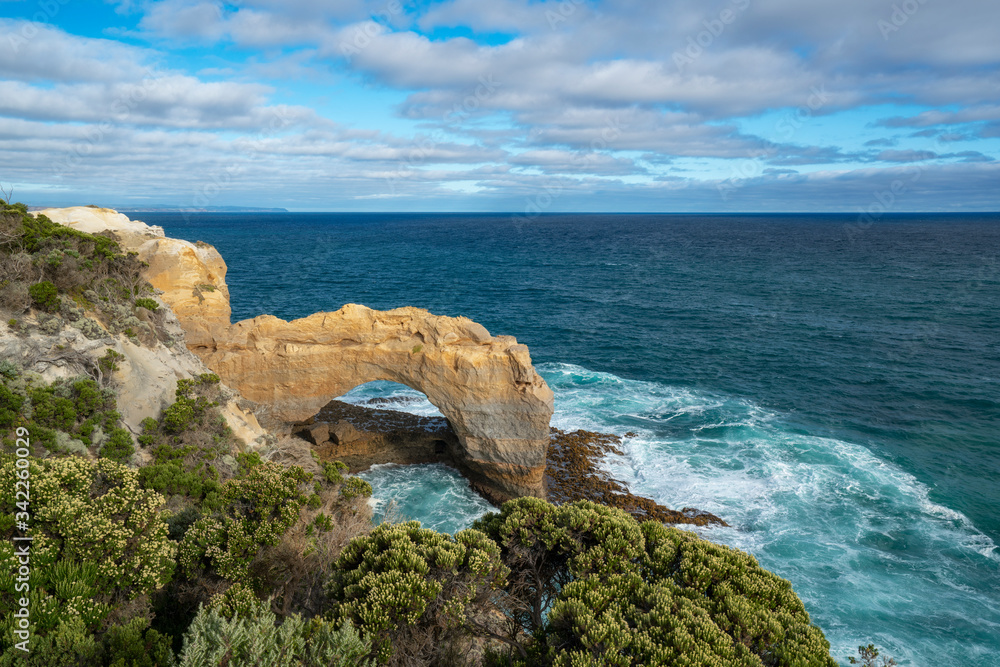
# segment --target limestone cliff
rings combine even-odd
[[[32,317],[21,318],[16,328],[10,322],[0,323],[0,359],[13,361],[26,370],[39,373],[47,383],[58,379],[91,374],[98,365],[97,360],[111,350],[121,355],[111,376],[118,398],[118,408],[125,426],[134,434],[140,434],[142,420],[148,417],[157,418],[163,409],[173,403],[178,379],[193,378],[210,371],[203,362],[181,344],[169,346],[159,342],[137,345],[126,336],[102,330],[92,339],[73,326],[59,326],[45,332]],[[219,409],[236,436],[246,443],[252,443],[266,435],[253,413],[235,392],[224,392],[228,399]],[[182,328],[167,308],[161,308],[162,324],[170,336],[183,340]]]
[[[165,237],[161,228],[147,226],[110,210],[87,208],[43,210],[50,219],[91,232],[107,230],[149,264],[146,277],[176,315],[190,349],[227,384],[249,399],[267,407],[273,417],[290,423],[314,416],[327,403],[358,385],[375,380],[392,380],[421,391],[445,415],[459,440],[453,459],[481,492],[496,501],[524,495],[544,496],[544,474],[553,401],[552,392],[533,368],[527,347],[508,336],[492,336],[484,327],[466,318],[436,316],[415,307],[382,312],[350,303],[334,313],[320,313],[289,322],[267,315],[231,324],[225,262],[213,247]]]

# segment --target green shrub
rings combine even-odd
[[[119,367],[118,362],[124,359],[124,355],[110,348],[106,348],[106,354],[98,359],[98,366],[103,374],[110,374],[118,371]]]
[[[142,432],[138,437],[139,444],[145,447],[150,447],[156,442],[157,436],[157,432],[159,428],[159,424],[156,419],[149,417],[145,417],[140,424],[142,428]]]
[[[311,475],[296,466],[287,468],[272,462],[261,462],[243,470],[239,478],[228,480],[222,487],[221,499],[224,510],[219,516],[204,517],[193,524],[185,535],[179,549],[178,562],[185,574],[193,578],[207,571],[230,581],[239,581],[247,579],[251,562],[261,548],[277,544],[286,530],[298,521],[301,509],[308,499],[299,486],[311,480]]]
[[[369,535],[353,539],[338,558],[328,586],[328,593],[333,600],[332,617],[351,621],[373,636],[373,645],[380,663],[394,659],[394,664],[435,664],[453,642],[466,636],[475,628],[485,627],[492,609],[489,602],[503,586],[508,570],[501,562],[499,547],[478,530],[464,530],[452,536],[420,528],[419,521],[400,524],[381,524]]]
[[[175,546],[167,539],[167,526],[157,513],[164,500],[159,494],[139,488],[136,472],[108,459],[93,460],[73,456],[49,459],[30,459],[32,552],[30,612],[34,627],[33,636],[39,640],[51,635],[57,645],[81,643],[75,640],[55,641],[62,635],[75,637],[78,620],[89,634],[99,633],[113,610],[120,621],[144,614],[146,596],[169,581],[174,569]],[[16,605],[12,574],[17,568],[11,524],[0,533],[0,649],[10,645],[13,613]],[[17,475],[14,456],[0,454],[0,485],[13,490]],[[18,510],[13,494],[0,494],[0,517],[13,517]]]
[[[510,665],[615,665],[682,664],[752,666],[765,665],[835,667],[824,634],[810,623],[808,613],[788,582],[759,567],[753,556],[654,522],[639,524],[625,512],[583,501],[556,507],[537,499],[523,498],[505,503],[500,513],[491,513],[475,524],[500,545],[504,562],[511,570],[502,604],[510,618],[536,639],[510,649]]]
[[[21,371],[20,367],[15,363],[6,359],[2,359],[0,362],[0,376],[9,380],[14,380],[20,375]]]
[[[860,664],[864,667],[893,667],[897,664],[894,658],[883,656],[879,662],[880,652],[872,643],[868,645],[858,647],[858,657],[849,656],[847,661],[851,664]]]
[[[349,477],[340,488],[340,495],[346,500],[350,500],[359,497],[371,497],[373,490],[369,482],[357,477]]]
[[[136,298],[134,305],[137,307],[141,307],[152,312],[156,312],[158,310],[159,306],[158,302],[151,298],[146,297]]]
[[[25,665],[32,667],[50,667],[63,665],[77,667],[172,667],[175,663],[169,639],[158,632],[148,628],[149,622],[146,618],[136,618],[123,625],[112,625],[104,635],[103,641],[99,641],[80,618],[70,615],[51,632],[40,638],[32,638],[28,654],[15,648],[10,648],[0,656],[0,667],[19,667]]]
[[[50,387],[36,388],[30,393],[33,409],[33,420],[43,426],[71,433],[77,420],[76,406],[72,400],[55,394],[55,385]]]
[[[217,392],[217,386],[220,382],[219,376],[211,373],[206,373],[192,379],[178,379],[175,393],[176,401],[164,411],[161,417],[161,423],[165,432],[172,434],[179,434],[196,426],[201,426],[209,409],[217,407],[217,403],[208,398]]]
[[[99,411],[113,410],[115,406],[115,398],[113,392],[102,390],[93,379],[80,379],[73,382],[72,389],[76,409],[79,414],[90,416]]]
[[[139,475],[142,486],[161,493],[186,495],[197,502],[212,493],[217,493],[222,489],[216,478],[218,474],[208,466],[203,466],[194,470],[187,470],[179,460],[163,462],[151,463],[139,469]]]
[[[304,667],[368,667],[372,663],[364,658],[370,651],[370,645],[348,622],[338,628],[331,623],[317,618],[306,622],[298,614],[286,617],[280,625],[267,603],[257,602],[247,614],[228,618],[217,610],[201,608],[185,634],[179,662],[180,667],[238,667],[292,665]]]
[[[131,435],[128,431],[122,428],[114,428],[111,432],[110,436],[107,442],[100,450],[100,456],[123,464],[127,463],[131,458],[135,451]]]
[[[29,286],[29,293],[36,307],[47,312],[58,312],[60,305],[58,294],[58,290],[52,282],[46,280]]]
[[[13,384],[9,387],[0,383],[0,431],[11,428],[14,424],[20,411],[24,413],[25,426],[29,429],[33,446],[46,448],[52,451],[62,451],[56,445],[60,438],[66,443],[70,439],[81,440],[85,446],[102,443],[101,433],[108,433],[117,427],[120,416],[115,410],[115,396],[110,390],[103,390],[91,378],[77,378],[66,380],[58,380],[50,385],[40,385],[29,378],[29,382]],[[27,410],[23,405],[29,401],[31,406]]]
[[[53,630],[40,636],[33,636],[28,654],[9,645],[0,655],[0,667],[52,667],[58,665],[71,665],[75,667],[100,667],[101,646],[81,618],[68,614]]]
[[[26,399],[7,388],[4,384],[0,383],[0,431],[6,431],[14,426],[23,405]]]
[[[348,466],[340,461],[327,462],[321,462],[321,465],[324,479],[331,484],[340,484],[343,480],[343,473],[348,470]]]
[[[149,620],[145,618],[135,618],[126,624],[111,626],[104,638],[104,664],[114,667],[172,667],[175,663],[170,638],[149,627]]]
[[[189,401],[182,398],[164,410],[162,414],[162,426],[167,433],[181,433],[189,428],[195,416],[195,406]]]

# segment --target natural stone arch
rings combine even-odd
[[[334,313],[319,313],[290,323],[268,315],[231,325],[225,261],[211,245],[166,237],[162,228],[135,221],[110,209],[76,207],[41,211],[54,221],[91,233],[110,233],[126,248],[147,263],[146,276],[170,311],[164,317],[175,317],[185,333],[185,344],[230,386],[271,410],[273,415],[287,421],[298,421],[316,413],[323,404],[358,385],[375,380],[394,380],[424,393],[449,420],[461,443],[457,462],[476,487],[495,501],[523,495],[544,495],[544,473],[553,405],[553,393],[533,368],[527,348],[509,336],[491,336],[484,327],[468,319],[435,316],[422,309],[404,308],[382,312],[351,304]]]
[[[527,347],[508,336],[492,337],[484,327],[466,318],[437,317],[417,307],[378,311],[350,303],[334,313],[320,313],[290,322],[266,315],[234,324],[208,348],[197,349],[205,363],[245,397],[269,407],[274,417],[290,422],[301,421],[317,413],[329,401],[364,383],[381,380],[398,382],[423,393],[449,421],[459,440],[461,451],[456,461],[478,489],[494,501],[525,495],[544,496],[543,480],[554,394],[532,367]]]

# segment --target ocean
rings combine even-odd
[[[268,313],[290,320],[353,302],[382,310],[411,304],[441,315],[463,315],[529,346],[536,367],[555,392],[554,427],[637,434],[603,466],[635,491],[670,507],[696,506],[724,518],[732,527],[695,529],[704,537],[749,551],[767,568],[790,580],[842,664],[859,644],[874,643],[903,665],[1000,666],[1000,214],[898,214],[873,223],[842,215],[662,215],[552,214],[529,219],[477,214],[147,214],[131,216],[165,228],[167,235],[214,244],[228,262],[234,321]],[[369,470],[377,501],[439,530],[457,531],[491,508],[445,466],[389,466]],[[436,413],[421,393],[391,383],[372,383],[352,390],[344,400],[359,402],[378,395],[406,396],[403,408],[423,415]]]

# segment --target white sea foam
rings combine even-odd
[[[408,413],[420,416],[443,416],[437,408],[433,406],[424,394],[405,385],[388,381],[377,381],[360,385],[337,399],[347,403],[380,409],[385,409]]]
[[[803,435],[777,413],[743,400],[648,382],[632,381],[566,364],[547,364],[538,368],[557,394],[554,426],[639,435],[624,440],[624,456],[608,456],[603,467],[638,493],[671,507],[692,506],[715,513],[732,524],[732,528],[691,528],[703,536],[754,553],[763,565],[789,579],[831,641],[835,657],[844,658],[859,644],[875,640],[902,664],[929,664],[944,646],[954,646],[954,655],[986,656],[986,639],[1000,629],[1000,584],[984,587],[981,578],[1000,575],[1000,548],[961,513],[930,500],[930,490],[909,473],[860,444],[827,437]],[[966,664],[1000,664],[987,661]]]
[[[944,654],[965,656],[965,664],[999,665],[986,640],[1000,630],[1000,549],[963,514],[931,500],[929,489],[912,475],[858,443],[801,433],[778,414],[746,400],[648,382],[633,381],[567,364],[544,364],[538,368],[557,395],[553,427],[637,435],[624,440],[623,455],[608,456],[603,467],[638,493],[671,507],[696,507],[724,517],[733,527],[687,528],[713,540],[751,552],[766,567],[791,580],[813,617],[830,639],[835,657],[843,659],[862,643],[875,642],[902,664],[925,665]],[[455,532],[491,509],[455,471],[445,466],[375,466],[367,474],[381,503],[394,498],[405,516],[421,520],[426,527]],[[378,395],[406,399],[384,407],[425,415],[437,412],[420,392],[392,383],[373,383],[357,388],[342,400],[362,404]]]

